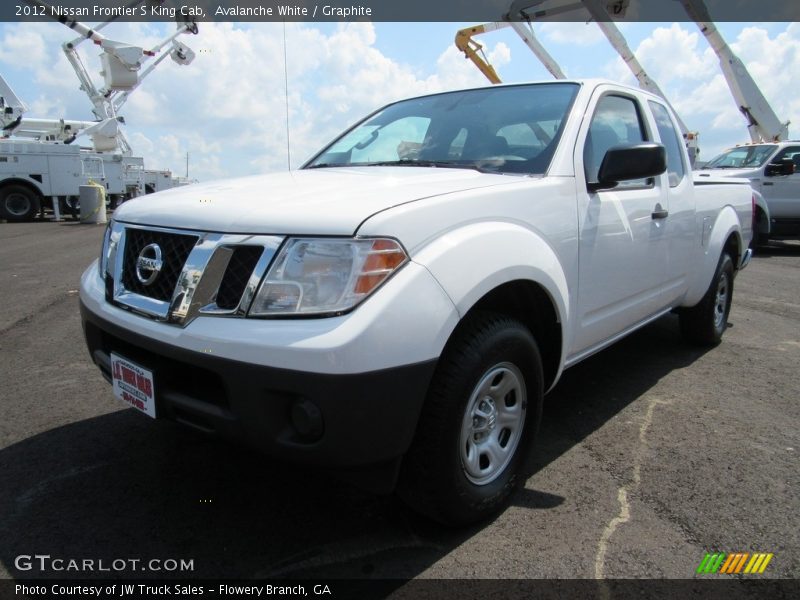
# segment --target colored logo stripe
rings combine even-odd
[[[756,553],[752,554],[748,553],[706,553],[705,556],[698,567],[696,573],[712,574],[716,573],[723,574],[760,574],[764,572],[767,566],[775,555],[771,553]]]
[[[744,573],[756,573],[760,574],[763,573],[774,555],[771,553],[758,553],[754,554],[744,571]]]
[[[722,567],[721,573],[731,574],[738,573],[743,567],[746,560],[749,556],[749,553],[735,553],[730,555],[728,559]]]
[[[699,573],[716,573],[726,556],[726,553],[715,553],[713,554],[707,553],[696,572]]]

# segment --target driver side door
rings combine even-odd
[[[587,188],[588,182],[597,181],[597,174],[606,151],[616,145],[653,140],[644,108],[636,97],[613,92],[599,95],[588,124],[584,123],[575,149],[576,181],[578,197],[579,247],[577,326],[572,346],[576,355],[589,353],[623,331],[653,315],[658,310],[667,268],[667,239],[664,224],[668,201],[661,177],[620,182],[615,188],[591,192]]]

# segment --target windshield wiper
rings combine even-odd
[[[317,164],[313,164],[306,167],[306,169],[325,168],[345,167],[358,166],[350,163],[319,163]]]
[[[462,163],[450,161],[410,159],[400,159],[393,161],[379,161],[367,163],[363,163],[359,166],[402,166],[425,167],[448,168],[476,170],[482,173],[492,173],[496,171],[483,168],[474,163]]]

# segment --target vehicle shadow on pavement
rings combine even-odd
[[[777,257],[800,257],[800,244],[795,242],[783,241],[770,241],[768,245],[760,246],[754,250],[753,256],[753,260]]]
[[[638,400],[661,379],[671,372],[688,366],[705,354],[708,349],[691,346],[680,335],[677,315],[668,315],[564,372],[557,386],[546,396],[542,429],[538,444],[536,466],[542,468],[597,430],[628,406]]]
[[[278,464],[244,449],[198,435],[168,423],[154,422],[130,409],[63,426],[31,437],[0,451],[0,559],[7,572],[14,578],[91,578],[126,577],[237,578],[297,576],[413,578],[488,525],[461,530],[445,529],[414,514],[393,497],[373,496],[320,472]],[[535,466],[537,470],[556,460],[645,393],[670,371],[688,365],[703,354],[681,342],[674,317],[667,317],[568,371],[555,391],[547,397]],[[103,559],[107,568],[114,559],[142,559],[136,570],[93,572],[20,570],[15,564],[17,556],[38,554],[65,559]],[[515,506],[544,512],[562,503],[563,497],[526,488],[514,497]],[[150,559],[193,560],[192,572],[140,572]]]

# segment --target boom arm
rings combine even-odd
[[[750,75],[742,61],[735,55],[713,23],[703,0],[680,0],[689,16],[695,21],[718,57],[721,69],[739,109],[747,120],[750,137],[753,142],[770,141],[779,141],[787,139],[789,122],[782,123]]]
[[[582,0],[582,2],[610,43],[626,64],[637,80],[641,88],[661,98],[670,106],[680,128],[688,149],[691,162],[693,166],[698,153],[697,140],[698,134],[689,130],[656,82],[651,79],[628,45],[626,40],[615,24],[611,20],[608,13],[600,0]]]
[[[493,84],[501,83],[501,80],[483,52],[483,46],[474,40],[473,36],[489,32],[507,26],[507,23],[487,23],[482,25],[478,25],[460,30],[456,33],[455,42],[457,47],[484,75]]]
[[[501,83],[499,76],[484,55],[482,46],[474,40],[473,36],[495,31],[507,27],[511,27],[551,74],[557,79],[565,79],[566,76],[556,61],[538,40],[528,20],[527,27],[519,20],[519,16],[528,16],[520,9],[514,9],[516,3],[512,5],[510,13],[506,16],[508,20],[501,22],[492,22],[463,29],[457,32],[455,41],[456,45],[478,68],[487,78],[493,84]],[[550,10],[547,14],[555,14],[575,9],[575,3],[566,4],[562,2],[562,6]],[[528,1],[526,5],[541,4],[544,0]],[[518,15],[511,18],[510,15]]]
[[[180,35],[186,33],[197,33],[197,25],[192,21],[179,22],[177,30],[149,50],[136,46],[112,40],[102,35],[99,31],[115,19],[115,17],[93,29],[77,21],[61,16],[47,3],[41,0],[25,0],[27,3],[44,8],[47,14],[79,34],[78,38],[63,44],[62,48],[80,83],[80,89],[86,93],[93,107],[93,113],[99,122],[90,124],[81,131],[75,131],[76,135],[87,134],[92,137],[96,150],[121,150],[128,155],[131,149],[118,125],[124,121],[117,113],[129,96],[154,69],[168,56],[180,65],[189,65],[196,56],[191,49],[176,40]],[[87,39],[102,49],[101,58],[104,87],[98,88],[86,68],[76,48]],[[136,6],[146,1],[161,4],[164,0],[130,0],[128,7]],[[140,73],[141,68],[153,57],[157,57],[153,64]],[[160,53],[169,44],[172,49],[167,53]]]
[[[472,36],[498,30],[504,27],[510,27],[514,30],[554,77],[558,79],[564,79],[565,75],[553,57],[548,53],[535,36],[530,20],[532,17],[526,12],[536,7],[535,18],[539,19],[582,9],[586,9],[635,76],[641,88],[646,90],[660,97],[670,104],[662,90],[648,75],[628,45],[624,37],[611,20],[608,10],[610,9],[618,16],[625,13],[627,6],[627,0],[590,0],[551,2],[544,0],[515,0],[505,16],[506,21],[484,24],[460,30],[456,36],[456,45],[484,74],[491,83],[500,83],[501,80],[482,52],[482,46],[475,41]],[[672,110],[682,131],[693,164],[698,153],[697,142],[697,133],[689,131],[674,109]],[[527,21],[527,28],[521,21]]]
[[[27,107],[22,100],[18,97],[10,86],[0,74],[0,109],[2,124],[4,126],[21,116],[27,111]]]

